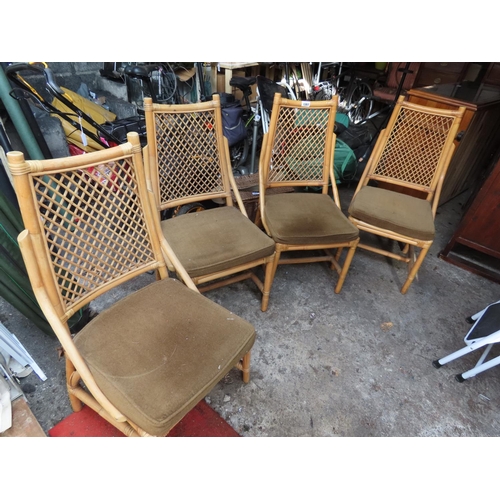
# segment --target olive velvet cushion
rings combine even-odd
[[[165,279],[153,283],[127,296],[100,314],[75,336],[75,343],[100,388],[106,396],[124,415],[152,435],[163,436],[208,393],[251,348],[255,339],[255,332],[252,325],[174,279]]]
[[[428,201],[401,193],[365,185],[354,197],[348,210],[351,216],[366,223],[410,237],[426,241],[434,240],[435,228],[431,205]]]
[[[226,206],[187,214],[162,221],[161,225],[163,234],[186,270],[191,277],[197,277],[225,270],[269,256],[274,253],[274,241],[269,237],[235,207]]]
[[[316,193],[283,193],[265,197],[265,216],[267,225],[274,240],[278,243],[290,245],[327,245],[351,241],[357,239],[359,235],[359,231],[345,216],[330,196]]]

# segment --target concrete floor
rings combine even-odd
[[[500,298],[500,285],[440,260],[438,254],[448,242],[462,215],[461,207],[469,195],[465,193],[440,208],[436,219],[437,238],[415,281],[405,296],[399,292],[405,275],[405,265],[362,250],[356,253],[342,292],[337,295],[333,292],[336,275],[323,263],[280,267],[275,278],[268,311],[261,313],[259,293],[252,282],[239,283],[207,294],[213,300],[253,323],[258,334],[253,350],[251,382],[244,386],[237,370],[232,371],[207,397],[207,402],[243,436],[347,436],[358,437],[381,436],[500,436],[500,380],[498,369],[492,369],[461,384],[455,381],[454,375],[472,367],[479,356],[471,355],[436,370],[431,361],[464,346],[463,339],[469,328],[464,319]],[[0,320],[20,340],[48,377],[43,383],[34,373],[21,380],[29,405],[45,432],[71,412],[65,388],[64,361],[58,357],[58,340],[42,333],[7,302],[0,298]],[[153,275],[145,275],[91,306],[98,311],[108,303],[154,279]],[[354,187],[341,186],[342,207],[347,207]]]

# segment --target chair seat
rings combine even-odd
[[[436,232],[432,213],[431,205],[428,201],[405,194],[365,185],[354,197],[348,210],[351,216],[366,223],[410,237],[426,241],[432,241]]]
[[[183,215],[162,221],[161,225],[163,233],[186,270],[191,277],[197,277],[228,269],[270,256],[274,253],[274,241],[238,210],[234,207],[226,206]]]
[[[358,230],[345,216],[329,195],[310,193],[283,193],[266,196],[266,221],[270,232],[274,240],[278,243],[293,245],[327,245],[339,243],[343,243],[357,239],[359,234]]]
[[[255,331],[251,324],[173,279],[165,279],[154,283],[126,297],[99,315],[75,336],[75,342],[101,390],[122,413],[152,435],[163,436],[211,390],[217,383],[251,348],[255,339]]]

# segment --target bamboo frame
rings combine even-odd
[[[223,133],[220,98],[216,93],[210,101],[192,104],[170,105],[153,103],[151,98],[145,98],[144,102],[147,136],[147,145],[144,149],[146,159],[146,172],[148,187],[153,193],[154,206],[157,212],[187,204],[215,200],[221,201],[228,206],[234,206],[233,195],[237,207],[247,219],[247,213],[234,177],[230,163],[228,143]],[[201,293],[240,281],[251,279],[262,293],[261,310],[266,311],[268,307],[272,278],[273,254],[236,266],[228,267],[224,270],[195,277],[190,275],[189,279]],[[265,279],[261,280],[254,270],[262,265]],[[170,258],[166,254],[166,260],[170,270],[175,271]],[[164,246],[169,239],[169,235],[164,235]]]
[[[338,102],[338,95],[329,101],[296,101],[283,98],[279,93],[274,98],[269,130],[264,136],[259,165],[260,217],[265,230],[272,238],[272,233],[267,219],[266,202],[266,190],[273,188],[284,187],[320,189],[322,195],[328,195],[331,186],[334,204],[340,209],[340,200],[334,176],[334,157],[336,138],[334,131],[335,119]],[[329,262],[331,270],[335,270],[339,276],[334,293],[340,293],[359,241],[358,237],[357,239],[331,244],[287,244],[275,241],[276,247],[276,254],[273,265],[273,278],[279,265],[322,262]],[[287,162],[284,151],[289,152],[293,150],[308,159],[294,167]],[[324,255],[289,258],[281,255],[290,251],[309,251],[322,250]],[[348,250],[342,266],[339,264],[344,247]]]
[[[455,149],[455,141],[466,107],[461,107],[457,110],[433,108],[406,101],[404,96],[400,96],[386,127],[380,134],[353,196],[353,200],[360,190],[370,183],[377,182],[380,189],[387,188],[425,199],[431,204],[432,217],[435,217],[444,180]],[[405,294],[416,277],[419,269],[434,240],[423,240],[406,236],[399,233],[375,226],[350,215],[349,219],[359,230],[396,241],[404,245],[400,254],[382,249],[373,245],[359,243],[358,247],[408,264],[408,274],[400,293]],[[420,154],[413,157],[405,156],[406,150],[413,146],[427,150],[425,155]],[[417,257],[414,248],[421,248]]]
[[[69,398],[74,412],[81,411],[82,403],[89,406],[127,436],[147,436],[146,432],[125,416],[103,393],[74,342],[68,326],[68,319],[80,308],[110,290],[147,271],[156,270],[157,279],[169,279],[164,253],[169,257],[177,272],[193,290],[197,290],[168,244],[163,241],[151,199],[153,192],[147,186],[138,133],[128,133],[128,143],[116,147],[73,157],[34,161],[26,161],[22,152],[8,152],[7,158],[19,203],[25,229],[17,237],[34,293],[40,307],[61,344],[66,360],[66,381]],[[106,175],[101,188],[93,177],[94,169],[108,164],[114,166]],[[248,383],[250,370],[250,356],[248,352],[236,366],[242,373],[244,381]],[[60,271],[68,259],[71,263],[70,274]],[[117,191],[120,195],[118,201],[109,194]],[[103,243],[98,249],[91,237]]]

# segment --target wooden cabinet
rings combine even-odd
[[[498,156],[493,168],[474,196],[452,238],[440,255],[442,259],[500,283],[500,238],[499,234],[500,220],[500,158]]]
[[[456,149],[449,166],[444,183],[440,201],[440,205],[475,185],[476,181],[490,164],[500,146],[500,88],[492,86],[467,82],[455,84],[442,84],[410,89],[408,93],[408,101],[429,106],[447,109],[456,109],[460,106],[465,106],[466,110],[459,132],[460,141],[456,140]]]

